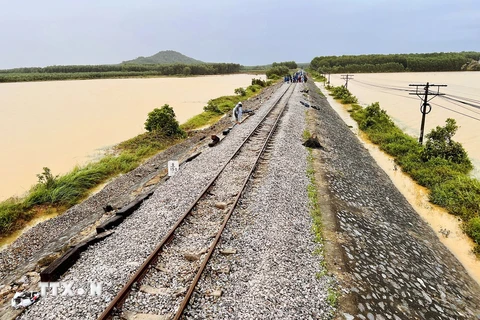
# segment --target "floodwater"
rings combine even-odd
[[[387,174],[397,188],[405,197],[422,219],[427,222],[436,234],[441,242],[449,249],[462,264],[473,279],[480,284],[480,260],[476,258],[472,251],[474,245],[473,241],[464,234],[461,229],[459,220],[444,209],[433,204],[428,201],[428,190],[418,185],[407,175],[400,170],[395,170],[393,158],[383,152],[375,145],[369,142],[367,138],[359,130],[357,124],[350,116],[346,107],[327,95],[327,91],[323,88],[323,84],[317,83],[327,97],[330,104],[347,125],[351,126],[353,131],[378,164]]]
[[[354,74],[353,79],[348,81],[348,88],[358,99],[360,105],[365,106],[378,101],[381,108],[387,111],[397,125],[405,132],[418,138],[420,134],[421,115],[420,108],[421,99],[415,95],[409,95],[408,90],[415,90],[415,87],[409,87],[409,84],[446,84],[448,87],[441,87],[439,92],[447,95],[435,97],[430,103],[432,109],[430,113],[426,115],[425,135],[437,126],[444,126],[446,118],[454,118],[459,128],[453,139],[464,146],[475,167],[473,175],[480,179],[480,72],[429,72],[427,73],[390,73],[368,74]],[[340,74],[331,74],[330,78],[331,84],[337,86],[345,83]],[[420,94],[424,93],[424,88],[420,87]],[[437,91],[434,86],[429,91]]]
[[[77,164],[81,165],[103,154],[107,148],[144,132],[144,125],[148,112],[167,104],[174,108],[178,121],[182,123],[202,111],[208,100],[224,95],[233,95],[235,88],[249,86],[253,77],[265,79],[265,76],[237,74],[230,75],[177,78],[113,79],[15,83],[0,84],[0,200],[16,195],[22,195],[37,181],[36,174],[43,172],[42,167],[49,167],[55,175],[68,172]]]

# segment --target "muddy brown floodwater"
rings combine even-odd
[[[480,260],[476,258],[472,251],[474,242],[464,234],[461,229],[460,224],[456,217],[450,214],[442,208],[432,204],[428,200],[428,190],[418,185],[407,175],[402,172],[394,165],[393,158],[387,155],[367,139],[358,128],[356,122],[352,119],[347,111],[347,107],[341,104],[328,95],[322,84],[317,83],[317,86],[322,89],[332,107],[359,138],[362,143],[372,156],[380,167],[384,170],[398,189],[405,197],[415,210],[431,227],[437,235],[440,240],[456,257],[462,264],[475,281],[480,284]]]
[[[435,127],[445,125],[446,118],[454,118],[460,127],[453,139],[463,144],[475,167],[473,175],[480,179],[480,119],[480,72],[429,72],[427,73],[391,73],[369,74],[353,74],[353,80],[349,81],[348,88],[358,99],[360,104],[364,106],[378,101],[382,109],[386,110],[400,128],[405,132],[415,137],[419,137],[421,119],[420,106],[420,99],[414,95],[410,95],[406,90],[412,89],[408,84],[424,84],[428,82],[432,84],[447,84],[446,88],[440,88],[440,93],[445,93],[446,97],[437,97],[430,101],[433,110],[426,116],[425,134]],[[331,74],[331,84],[336,86],[344,84],[340,74]],[[469,103],[465,104],[447,99],[451,98]]]
[[[265,79],[265,76],[238,74],[232,75],[174,78],[115,79],[14,83],[0,84],[0,178],[0,200],[26,192],[37,181],[36,174],[42,172],[42,167],[49,167],[54,174],[66,173],[76,165],[80,165],[101,155],[106,148],[144,132],[144,125],[148,112],[167,103],[174,108],[178,121],[182,123],[200,112],[209,99],[224,95],[232,95],[235,88],[249,86],[253,77]]]

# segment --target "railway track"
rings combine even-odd
[[[189,208],[177,221],[162,240],[103,312],[98,319],[133,319],[137,316],[148,318],[148,315],[161,313],[166,319],[180,319],[210,258],[219,242],[223,230],[236,206],[241,203],[241,197],[248,183],[252,178],[257,166],[268,152],[273,136],[295,87],[291,84],[277,100],[256,127],[237,149],[226,164],[222,167]],[[223,254],[234,254],[234,249],[223,249]],[[216,295],[220,293],[213,291],[208,294]]]

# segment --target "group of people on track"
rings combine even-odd
[[[300,70],[293,74],[294,75],[289,75],[284,77],[284,82],[291,83],[306,83],[307,81],[307,77],[304,71]],[[238,102],[236,106],[234,108],[232,114],[232,121],[236,124],[240,124],[241,122],[243,113],[249,113],[253,111],[249,110],[243,110],[243,106],[242,102]]]
[[[307,81],[307,77],[303,70],[300,70],[298,71],[292,75],[288,75],[284,77],[284,82],[289,83],[306,83]]]

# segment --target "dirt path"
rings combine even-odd
[[[310,110],[314,127],[325,150],[316,152],[318,174],[322,191],[322,210],[326,213],[325,230],[329,268],[340,280],[340,292],[344,295],[340,302],[339,319],[472,319],[480,317],[480,287],[473,281],[459,262],[438,239],[432,229],[421,219],[356,137],[323,97],[319,97],[314,84],[310,82],[310,94],[313,98],[312,104],[320,106],[320,111]]]

